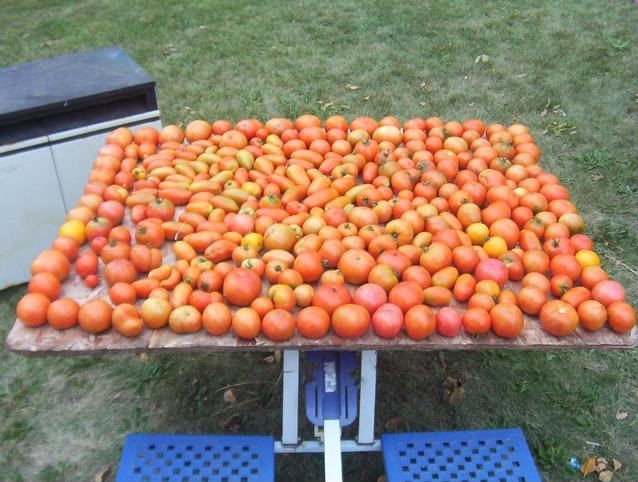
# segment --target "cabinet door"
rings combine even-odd
[[[8,153],[0,156],[0,206],[2,206],[2,224],[0,230],[0,289],[27,281],[30,277],[30,264],[37,254],[48,247],[56,237],[60,225],[64,222],[66,215],[51,152],[48,146],[24,150],[14,154]]]
[[[67,211],[75,207],[84,190],[93,162],[107,135],[111,131],[89,135],[92,126],[88,126],[76,131],[84,133],[83,137],[71,137],[67,140],[56,140],[50,144],[65,204]],[[157,121],[146,121],[130,127],[134,131],[137,127],[148,126],[161,130],[161,123]],[[110,121],[116,125],[118,121]]]
[[[103,144],[106,137],[107,133],[72,139],[62,142],[58,142],[51,144],[51,149],[65,205],[67,212],[76,206],[83,192],[94,161],[100,148]]]

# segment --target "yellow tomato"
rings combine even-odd
[[[417,207],[417,211],[419,215],[420,215],[425,219],[426,219],[433,216],[438,215],[438,210],[434,205],[430,204],[425,204]]]
[[[475,287],[475,293],[480,293],[485,294],[494,298],[500,294],[500,286],[493,280],[482,280],[478,281]]]
[[[257,183],[249,181],[242,183],[241,188],[242,190],[250,195],[257,197],[261,196],[261,188]]]
[[[483,247],[489,257],[494,258],[498,258],[505,253],[508,249],[506,241],[502,237],[496,236],[492,236],[484,243]]]
[[[489,236],[489,230],[488,226],[482,223],[473,223],[466,228],[466,232],[474,245],[483,245]]]
[[[85,224],[80,221],[75,219],[66,222],[60,227],[59,232],[59,237],[67,237],[72,239],[76,241],[78,245],[82,245],[86,241],[85,228]]]
[[[245,235],[242,239],[241,246],[249,246],[253,248],[258,252],[262,249],[263,245],[263,237],[261,234],[253,232]]]
[[[577,261],[581,266],[583,268],[590,266],[600,266],[601,262],[599,255],[595,252],[587,249],[583,249],[578,251],[575,256]]]

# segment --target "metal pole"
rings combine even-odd
[[[323,433],[324,441],[324,460],[325,482],[342,482],[342,469],[341,436],[341,429],[339,420],[329,419],[324,421]]]
[[[359,411],[359,424],[357,440],[358,444],[371,444],[375,443],[374,434],[375,410],[376,392],[376,371],[377,353],[373,350],[365,350],[361,352],[361,369]]]
[[[298,433],[299,366],[299,350],[284,350],[283,355],[283,385],[282,418],[282,433],[281,442],[283,446],[295,446],[299,444]]]

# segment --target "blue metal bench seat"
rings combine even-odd
[[[388,482],[531,482],[542,482],[536,468],[522,431],[517,428],[513,429],[420,433],[384,434],[381,439],[387,478]]]
[[[274,482],[274,442],[272,437],[262,436],[177,435],[156,434],[129,434],[125,442],[116,481],[121,482]]]

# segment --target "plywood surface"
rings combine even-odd
[[[311,350],[471,350],[495,348],[500,349],[543,349],[576,348],[620,349],[638,346],[638,328],[634,328],[630,334],[618,335],[606,327],[593,334],[579,328],[572,336],[557,338],[543,331],[537,319],[527,317],[522,335],[514,339],[502,339],[491,333],[487,336],[475,337],[462,333],[451,339],[435,334],[423,341],[412,340],[404,334],[390,340],[377,337],[371,330],[364,336],[355,340],[342,339],[331,333],[320,340],[310,340],[297,335],[286,342],[274,342],[262,336],[249,341],[239,339],[231,333],[221,336],[210,336],[205,330],[192,334],[176,334],[167,328],[156,330],[146,329],[140,336],[133,338],[124,337],[113,329],[98,335],[89,334],[78,327],[63,331],[57,330],[47,325],[36,328],[28,328],[17,319],[6,341],[8,348],[16,353],[35,355],[67,355],[110,354],[120,352],[171,351],[219,351],[296,349]],[[108,300],[107,287],[103,282],[94,289],[88,289],[74,272],[63,284],[63,295],[75,299],[81,304],[94,299]],[[172,243],[166,243],[161,248],[165,263],[173,263],[175,259],[172,250]],[[127,213],[123,226],[133,228]],[[520,288],[517,283],[511,283],[507,286],[517,292]],[[466,306],[453,302],[454,306],[462,311]],[[262,294],[267,292],[268,284],[264,283]],[[139,307],[143,300],[138,300]]]

